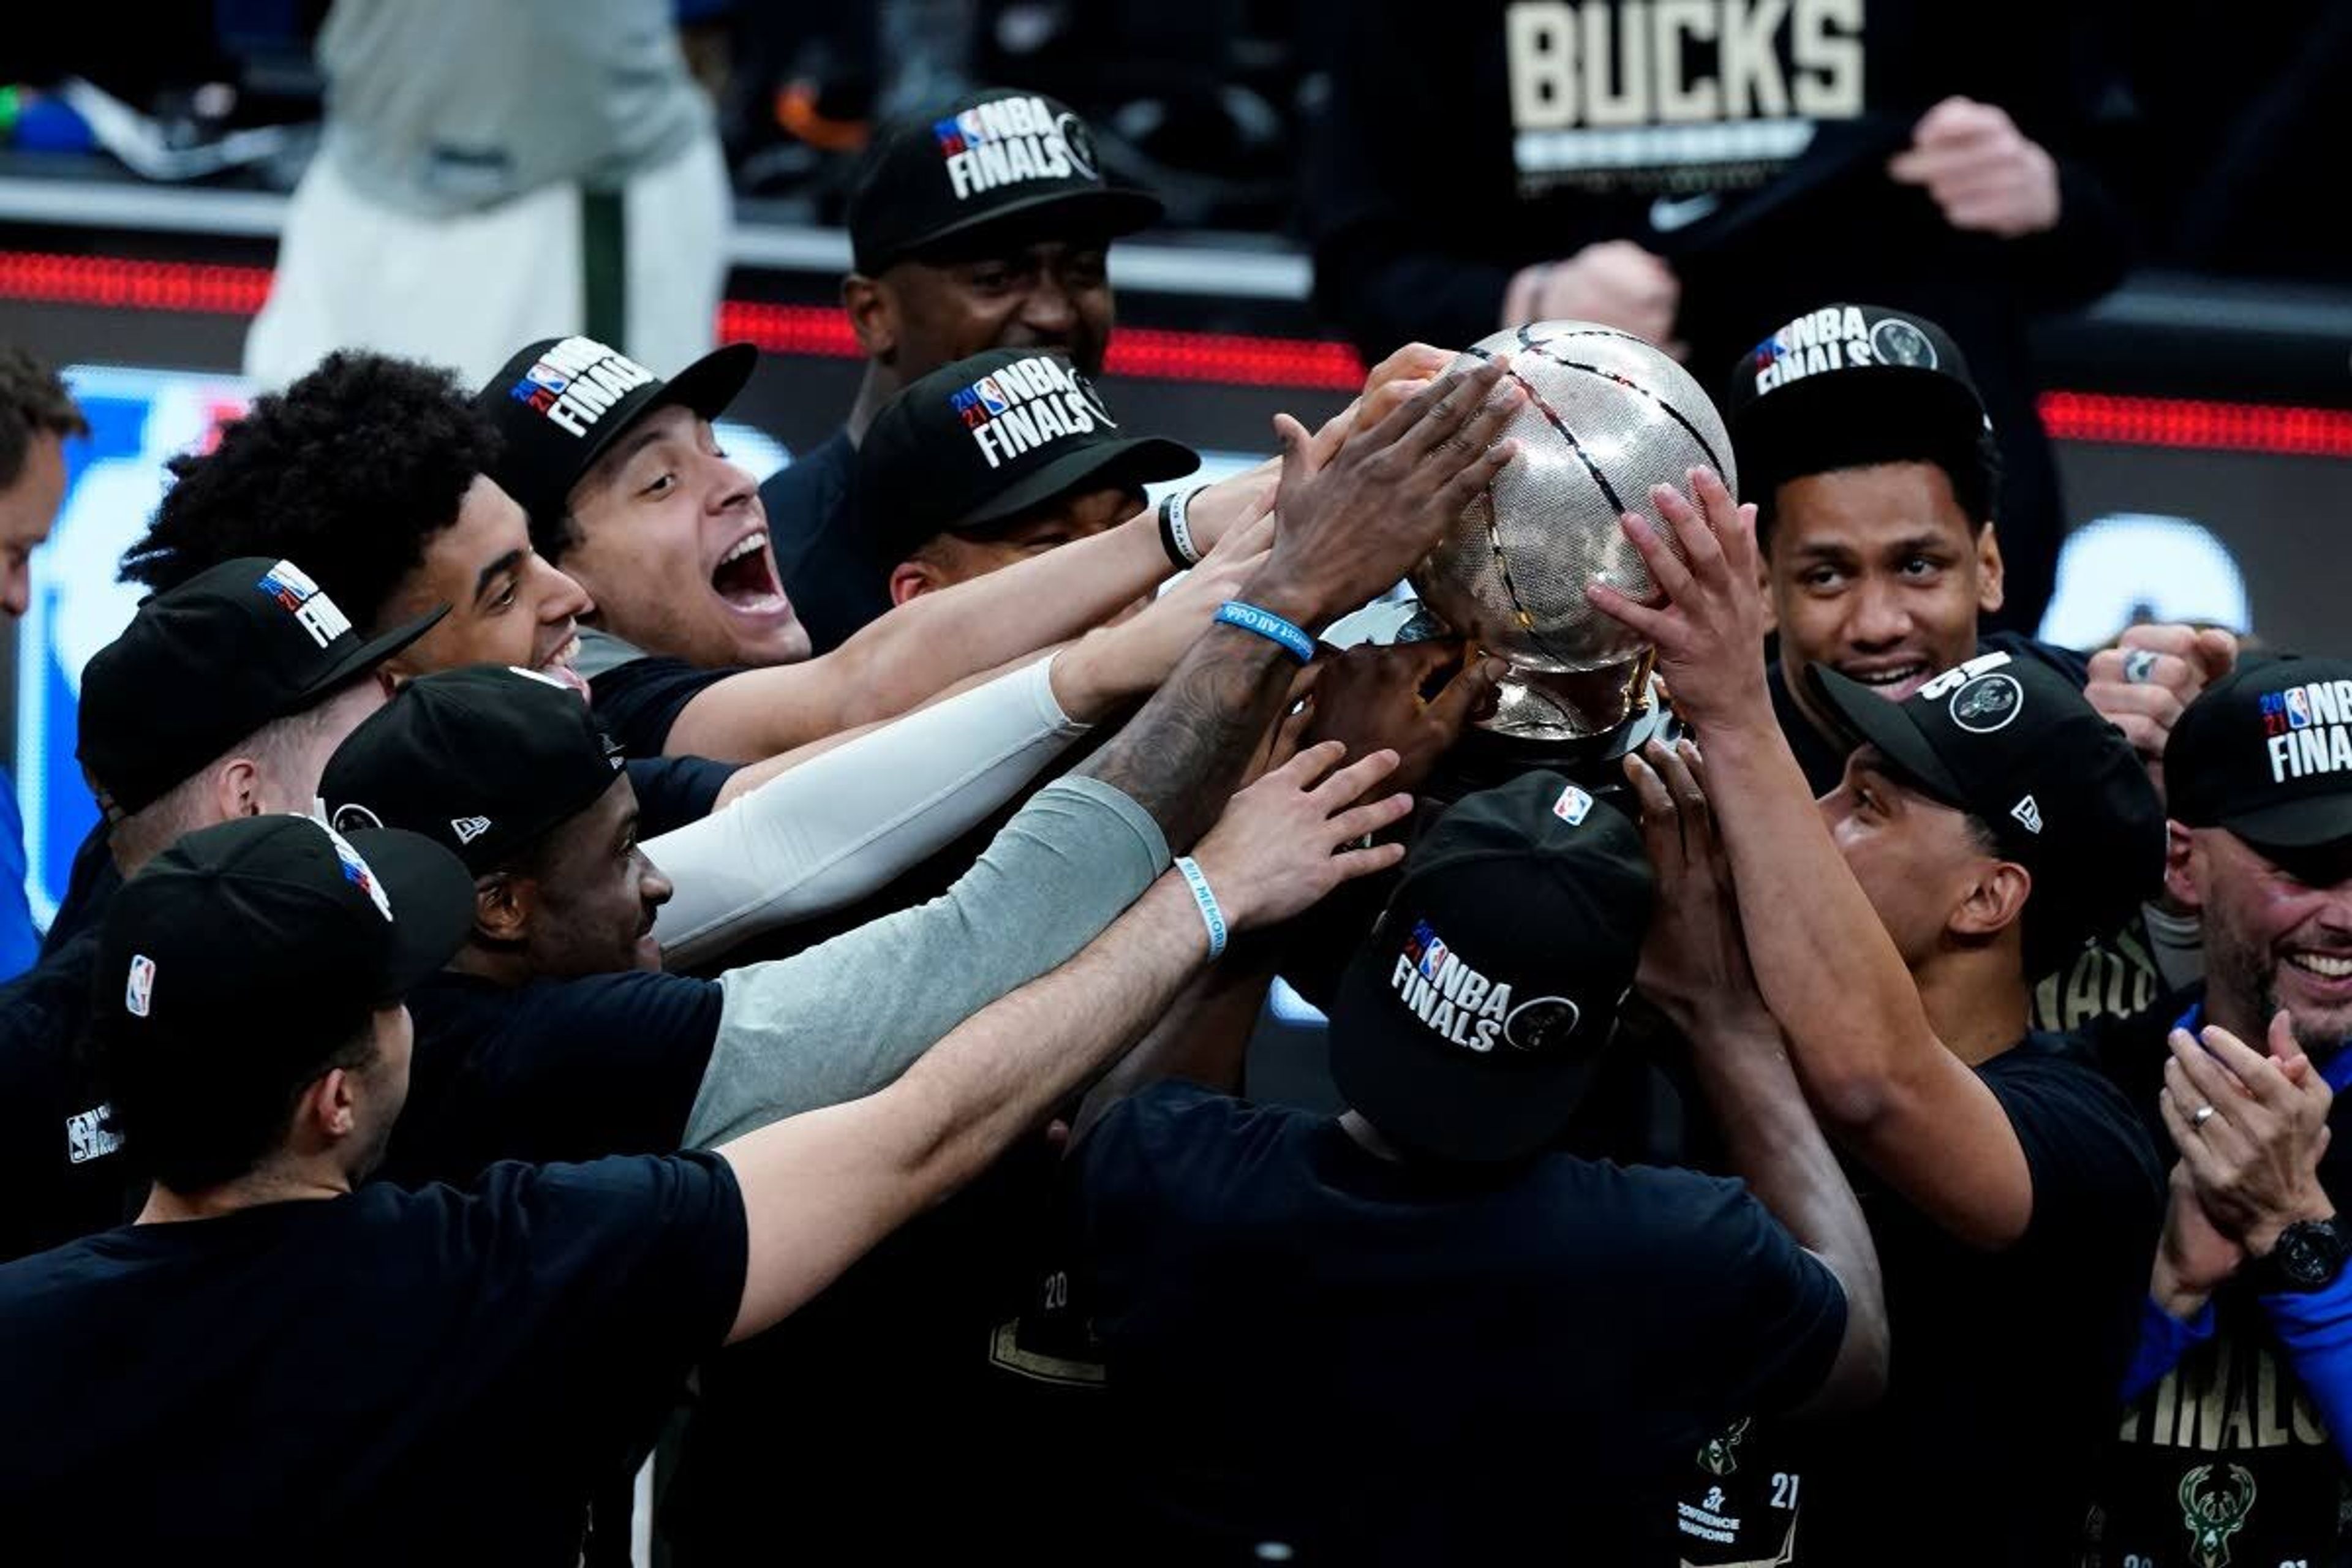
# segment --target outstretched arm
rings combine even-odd
[[[2032,1214],[2032,1183],[2021,1143],[1996,1096],[1936,1035],[1906,963],[1831,837],[1772,711],[1761,657],[1764,620],[1754,538],[1754,507],[1738,507],[1717,475],[1697,468],[1690,479],[1700,506],[1664,485],[1649,497],[1680,544],[1679,559],[1653,523],[1629,513],[1622,522],[1667,602],[1651,607],[1597,583],[1587,589],[1594,605],[1658,647],[1660,671],[1704,748],[1738,899],[1759,988],[1785,1034],[1799,1076],[1825,1127],[1892,1186],[1964,1241],[1991,1249],[2021,1237]]]
[[[1674,751],[1654,742],[1625,762],[1658,883],[1659,902],[1636,984],[1690,1042],[1694,1071],[1722,1137],[1729,1172],[1746,1181],[1764,1207],[1836,1277],[1847,1301],[1843,1337],[1828,1375],[1800,1409],[1805,1415],[1845,1412],[1873,1401],[1885,1389],[1889,1343],[1880,1268],[1869,1229],[1843,1172],[1805,1101],[1780,1032],[1754,983],[1698,752],[1686,739]]]
[[[862,1100],[791,1118],[723,1146],[742,1192],[750,1236],[749,1266],[732,1339],[760,1331],[815,1293],[888,1232],[965,1181],[1132,1041],[1210,956],[1206,923],[1184,881],[1166,876],[1094,943],[1061,968],[983,1010],[951,1033],[889,1088]],[[1293,914],[1343,880],[1393,864],[1401,848],[1343,849],[1349,841],[1394,820],[1411,807],[1405,795],[1352,805],[1395,766],[1395,754],[1382,752],[1324,778],[1339,752],[1337,745],[1313,749],[1235,798],[1218,827],[1201,843],[1197,862],[1233,927],[1245,930]]]

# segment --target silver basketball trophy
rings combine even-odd
[[[1559,320],[1496,332],[1466,350],[1454,367],[1505,355],[1527,398],[1503,434],[1520,442],[1520,454],[1465,511],[1457,526],[1409,577],[1419,604],[1376,606],[1351,628],[1355,640],[1405,641],[1459,636],[1508,664],[1495,711],[1476,727],[1501,745],[1465,734],[1464,751],[1496,752],[1475,773],[1507,773],[1533,764],[1573,771],[1578,762],[1613,761],[1667,724],[1652,686],[1653,648],[1587,602],[1584,586],[1598,580],[1642,601],[1655,595],[1649,573],[1619,523],[1628,510],[1658,521],[1648,490],[1661,482],[1687,491],[1689,468],[1711,466],[1737,490],[1730,440],[1712,402],[1687,372],[1654,346],[1622,331],[1587,322]]]

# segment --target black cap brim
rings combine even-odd
[[[977,532],[1080,487],[1090,479],[1123,479],[1139,484],[1184,477],[1200,468],[1200,454],[1174,440],[1154,437],[1128,438],[1088,446],[1053,460],[1030,476],[991,497],[987,502],[947,525],[950,531]]]
[[[451,606],[446,604],[363,644],[337,661],[302,690],[290,711],[298,711],[313,705],[400,653],[422,638],[450,612]]]
[[[1813,690],[1847,731],[1850,740],[1871,744],[1886,756],[1894,770],[1947,805],[1964,811],[1974,810],[1960,784],[1912,718],[1903,703],[1890,700],[1835,670],[1817,664],[1807,667],[1806,677]]]
[[[2352,848],[2352,793],[2339,793],[2284,801],[2245,811],[2225,814],[2219,825],[2260,850],[2309,851],[2342,845]]]
[[[476,910],[474,880],[459,860],[448,850],[422,835],[401,829],[369,829],[344,835],[378,880],[394,913],[394,943],[378,1002],[389,1005],[444,967],[464,944],[472,930]]]
[[[866,258],[858,268],[871,276],[906,260],[924,260],[941,251],[951,253],[1004,228],[1022,233],[1046,227],[1111,238],[1150,227],[1164,216],[1164,205],[1150,193],[1128,187],[1110,187],[1048,192],[997,205],[902,244],[885,255]]]
[[[655,409],[674,405],[687,407],[706,420],[716,420],[731,404],[755,370],[760,353],[755,344],[740,342],[722,345],[689,364],[674,376],[666,379],[658,393],[627,416],[601,423],[574,458],[575,470],[564,491],[567,498],[612,445]]]
[[[1391,1140],[1418,1153],[1460,1163],[1499,1163],[1530,1156],[1558,1138],[1588,1095],[1603,1064],[1598,1044],[1546,1064],[1503,1060],[1443,1046],[1400,1007],[1386,968],[1396,961],[1394,951],[1374,944],[1359,951],[1340,977],[1329,1010],[1330,1071],[1344,1100]]]

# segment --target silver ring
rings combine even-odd
[[[2199,1106],[2192,1111],[2190,1119],[2192,1126],[2200,1128],[2217,1113],[2214,1106],[2209,1103]]]
[[[2148,683],[2159,656],[2154,651],[2143,648],[2137,648],[2126,652],[2123,668],[2123,680],[2128,684]]]

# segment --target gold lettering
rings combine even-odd
[[[1657,0],[1654,13],[1653,50],[1656,64],[1657,120],[1663,123],[1717,121],[1723,113],[1720,84],[1711,76],[1693,79],[1684,39],[1713,40],[1717,35],[1717,13],[1713,0]]]
[[[1593,126],[1637,125],[1649,120],[1649,54],[1650,34],[1647,0],[1622,0],[1624,27],[1615,27],[1616,16],[1603,4],[1586,4],[1581,13],[1585,122]]]
[[[1575,18],[1573,8],[1562,0],[1520,0],[1506,12],[1506,47],[1512,116],[1515,127],[1521,131],[1559,129],[1577,123]]]
[[[1863,0],[1799,0],[1791,45],[1795,107],[1801,115],[1814,118],[1853,118],[1864,110],[1864,72]]]

